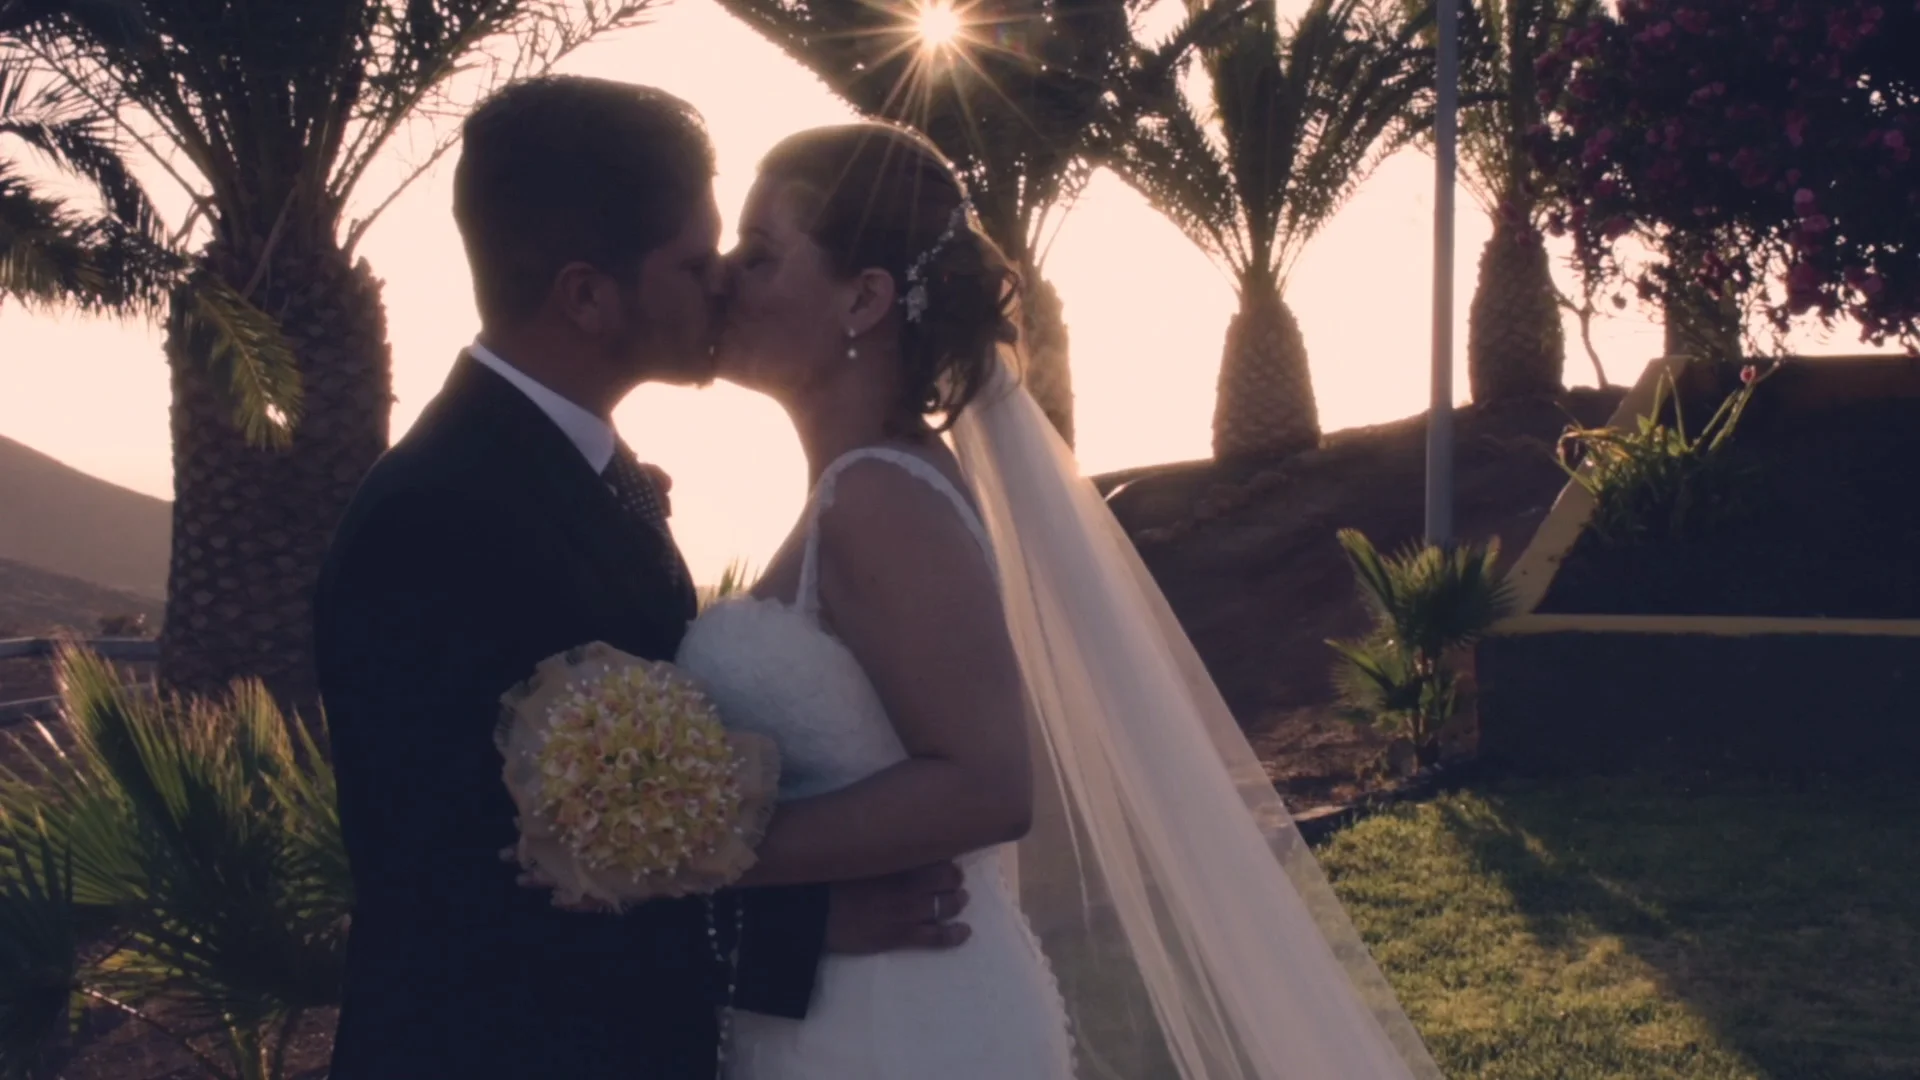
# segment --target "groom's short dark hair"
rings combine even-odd
[[[550,76],[511,83],[487,98],[463,123],[463,147],[454,177],[454,214],[468,254],[482,325],[508,324],[530,317],[544,301],[559,269],[581,260],[629,281],[645,255],[674,237],[710,186],[714,173],[714,152],[699,114],[687,102],[651,87],[576,76]]]

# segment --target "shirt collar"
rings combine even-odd
[[[617,434],[609,422],[559,394],[518,369],[477,340],[466,350],[474,360],[501,376],[527,396],[572,442],[596,473],[604,472],[615,452]]]

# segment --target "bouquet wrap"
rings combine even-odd
[[[737,880],[755,862],[755,849],[773,812],[779,771],[778,751],[770,739],[749,733],[728,733],[699,684],[671,664],[636,658],[599,641],[542,660],[530,678],[504,695],[495,739],[504,759],[503,778],[518,810],[520,865],[555,883],[555,902],[574,905],[585,898],[620,907],[643,900],[717,891]]]

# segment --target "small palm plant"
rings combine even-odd
[[[731,596],[742,593],[751,588],[753,582],[758,576],[744,559],[734,559],[725,567],[718,583],[702,591],[701,604],[703,609]]]
[[[1457,713],[1458,677],[1451,660],[1461,650],[1470,646],[1512,608],[1511,592],[1496,570],[1499,548],[1497,540],[1470,545],[1410,547],[1392,556],[1383,556],[1362,533],[1346,528],[1337,537],[1348,558],[1374,624],[1368,637],[1329,643],[1339,656],[1336,684],[1343,713],[1350,720],[1384,726],[1412,744],[1418,764],[1431,765],[1439,759],[1440,740]]]
[[[116,1010],[180,1043],[206,1075],[227,1080],[279,1080],[287,1074],[287,1049],[304,1015],[338,1003],[351,889],[335,806],[333,774],[303,724],[288,722],[259,682],[239,682],[222,701],[145,696],[126,686],[111,666],[78,647],[63,646],[56,664],[72,746],[63,749],[43,727],[44,746],[20,772],[0,768],[0,838],[14,855],[0,867],[0,1072],[26,1077],[58,1060],[77,1005],[95,1004]]]

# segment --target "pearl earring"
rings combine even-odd
[[[847,334],[848,340],[847,357],[849,360],[856,359],[858,354],[854,341],[856,337],[856,332],[851,328],[847,328]]]

